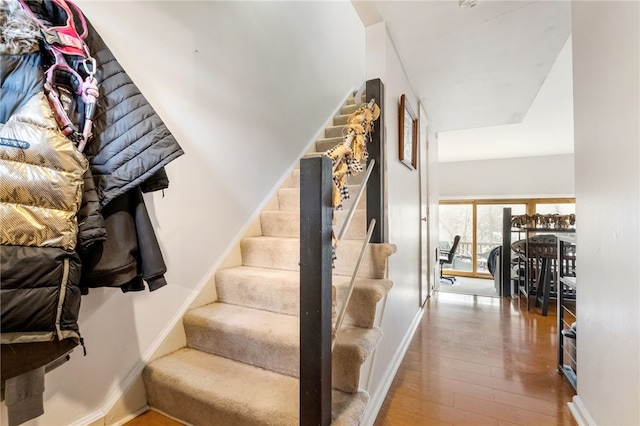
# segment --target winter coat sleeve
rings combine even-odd
[[[95,30],[87,20],[89,31],[86,41],[97,63],[97,74],[100,90],[93,126],[94,139],[88,144],[85,151],[93,173],[101,206],[105,206],[118,196],[142,185],[145,192],[165,189],[168,185],[168,180],[163,169],[167,164],[183,154],[183,150],[158,114],[131,79]]]
[[[158,241],[155,234],[142,194],[139,190],[135,193],[136,201],[135,220],[138,238],[138,244],[140,249],[141,269],[142,278],[146,281],[150,291],[153,291],[167,284],[164,275],[167,270]]]
[[[124,291],[139,291],[145,289],[143,280],[147,282],[150,291],[155,290],[165,285],[164,274],[167,270],[164,261],[140,188],[136,187],[130,191],[116,198],[103,209],[107,232],[108,236],[104,243],[92,251],[90,255],[83,259],[83,276],[81,286],[86,289],[92,287],[119,287]]]
[[[78,250],[84,253],[88,252],[96,242],[102,242],[107,238],[106,227],[101,211],[98,196],[96,192],[93,177],[90,169],[88,169],[84,176],[84,187],[82,204],[78,213]]]

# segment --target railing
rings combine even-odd
[[[332,344],[332,351],[333,349],[339,332],[354,289],[364,257],[369,246],[372,234],[375,227],[375,219],[373,219],[370,224],[355,267],[349,285],[347,295],[338,315],[335,327],[336,331],[336,337]]]
[[[300,425],[327,426],[331,424],[332,354],[332,257],[333,253],[332,238],[332,171],[331,160],[326,156],[302,159],[300,169]],[[338,236],[338,242],[344,237],[355,208],[366,187],[367,193],[367,220],[370,224],[366,240],[360,254],[349,291],[351,293],[369,242],[385,242],[385,237],[383,216],[384,196],[382,192],[384,179],[383,157],[384,153],[383,110],[384,86],[378,78],[366,82],[367,102],[375,99],[380,109],[379,123],[371,134],[371,141],[368,145],[369,163],[365,180]],[[343,311],[338,317],[344,317]]]
[[[354,215],[368,182],[372,172],[375,165],[375,160],[371,160],[368,166],[363,179],[362,183],[356,196],[352,204],[345,220],[342,227],[337,236],[335,243],[339,243],[344,237]],[[371,220],[375,222],[375,218]]]
[[[338,314],[335,327],[336,333],[336,337],[332,344],[332,351],[337,338],[337,334],[340,329],[356,283],[362,263],[371,239],[376,224],[376,220],[372,218],[357,261],[348,288],[347,295]],[[352,218],[359,203],[366,187],[376,161],[372,159],[367,168],[366,173],[358,192],[349,211],[341,229],[337,237],[334,241],[334,249],[344,237],[351,223]]]

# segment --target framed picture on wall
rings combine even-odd
[[[406,96],[403,94],[400,99],[399,118],[399,158],[401,162],[411,169],[416,169],[417,167],[418,124],[418,119],[407,100]]]

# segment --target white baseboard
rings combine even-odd
[[[149,410],[149,406],[145,404],[145,406],[126,416],[107,426],[121,426],[130,421]],[[105,419],[105,423],[106,425],[106,421]]]
[[[377,416],[384,401],[389,389],[414,336],[424,312],[424,309],[419,309],[402,341],[394,355],[393,359],[385,371],[380,385],[371,396],[369,403],[365,409],[361,423],[362,426],[370,426],[374,424]]]
[[[103,410],[97,410],[71,424],[70,426],[100,426],[104,425],[106,416]]]
[[[567,404],[574,418],[579,426],[597,426],[596,422],[593,419],[582,402],[578,395],[574,396],[572,401]]]

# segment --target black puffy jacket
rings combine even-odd
[[[2,107],[0,111],[0,284],[2,363],[2,379],[48,363],[67,352],[80,342],[78,319],[81,295],[79,287],[81,264],[76,249],[79,239],[86,248],[104,238],[105,233],[95,192],[82,204],[83,196],[91,192],[91,186],[84,187],[85,180],[90,179],[87,160],[59,130],[44,94],[41,61],[37,39],[8,40],[3,38],[0,48],[1,89]],[[22,22],[25,16],[15,2],[3,4],[1,15],[3,26],[15,20]],[[26,353],[22,349],[27,347],[33,349]]]
[[[82,285],[87,287],[118,286],[125,290],[139,290],[143,278],[152,290],[165,284],[163,276],[166,268],[140,192],[144,192],[167,188],[169,183],[163,166],[184,153],[165,125],[125,72],[97,33],[87,20],[89,30],[86,42],[92,55],[96,60],[100,93],[94,118],[93,139],[84,151],[89,163],[89,171],[84,177],[84,201],[79,213],[78,249],[83,256],[82,273],[86,276]],[[81,279],[77,253],[66,253],[73,258],[75,266],[68,269],[74,303],[62,322],[62,326],[77,331],[77,315],[80,303],[78,284]],[[3,256],[2,261],[2,317],[3,334],[8,303],[15,299],[15,306],[32,303],[29,298],[20,300],[21,296],[4,299],[6,285],[11,282],[24,284],[23,276],[15,275],[13,280],[9,280],[12,260],[16,256]],[[26,1],[31,11],[43,21],[55,26],[64,23],[67,17],[53,2],[45,1]],[[29,363],[29,369],[42,365],[69,349],[69,345],[59,344],[77,339],[54,339],[48,348],[37,347],[42,358]],[[34,276],[47,279],[55,277],[40,270],[54,267],[59,258],[51,256],[53,264],[36,260],[25,269]],[[23,75],[23,82],[16,85],[26,90],[34,85],[37,91],[42,83],[41,71]],[[25,346],[18,345],[13,348],[2,345],[2,371],[5,378],[6,353],[12,354],[18,365]],[[24,315],[24,311],[16,310],[15,330],[26,330],[31,327],[29,315]],[[67,57],[67,61],[84,77],[83,69],[77,57]],[[73,122],[82,123],[83,106],[79,101]],[[3,89],[10,73],[9,68],[2,66]],[[105,241],[105,223],[98,207],[107,213],[106,236]],[[133,222],[132,232],[123,232],[123,216],[126,228]],[[34,76],[40,79],[34,83]]]

